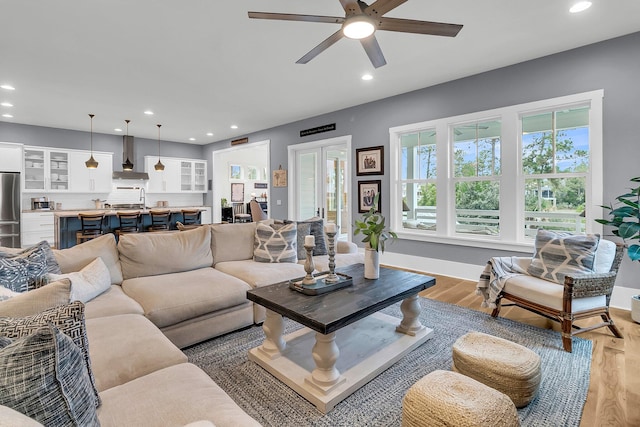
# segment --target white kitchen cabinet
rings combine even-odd
[[[70,191],[74,193],[110,193],[112,189],[113,157],[113,153],[93,152],[94,159],[99,163],[98,168],[94,169],[90,169],[86,168],[85,162],[92,153],[88,151],[69,151],[69,158]]]
[[[23,158],[23,145],[15,143],[0,143],[0,171],[9,172],[22,172]]]
[[[44,191],[63,192],[69,192],[69,175],[68,152],[65,150],[60,150],[38,147],[24,147],[24,192],[40,192]]]
[[[154,166],[158,160],[157,156],[145,156],[145,171],[149,174],[148,193],[176,193],[195,192],[197,193],[206,192],[206,162],[201,160],[184,159],[174,158],[160,158],[165,167],[164,171],[155,171]]]
[[[45,240],[53,247],[55,242],[54,219],[54,212],[22,212],[21,229],[21,243],[22,247],[30,247],[44,240]]]

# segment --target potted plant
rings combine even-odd
[[[228,202],[226,198],[221,198],[221,207],[226,207],[228,206]]]
[[[368,212],[363,215],[362,220],[355,220],[354,236],[362,233],[364,236],[362,242],[367,244],[365,251],[365,270],[364,277],[368,279],[377,279],[379,276],[379,252],[384,252],[386,239],[397,238],[396,233],[387,229],[384,216],[377,212],[379,193],[375,195],[372,206]]]
[[[613,228],[612,233],[622,239],[627,245],[627,253],[630,259],[634,261],[640,260],[640,244],[628,244],[627,241],[640,240],[640,184],[640,177],[636,177],[629,180],[635,183],[636,187],[630,189],[630,191],[617,197],[615,204],[608,206],[601,206],[609,211],[610,219],[596,219],[596,222]],[[634,295],[631,302],[633,320],[640,323],[640,295]]]

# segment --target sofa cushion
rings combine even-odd
[[[53,256],[52,251],[49,245],[45,240],[36,245],[27,249],[16,252],[4,252],[0,251],[0,285],[16,292],[25,292],[39,287],[47,283],[46,277],[48,272],[60,272],[59,267]]]
[[[66,304],[70,302],[71,282],[67,279],[60,279],[62,280],[52,282],[47,285],[31,291],[18,294],[10,299],[0,302],[0,317],[23,317],[37,314],[47,309]]]
[[[125,314],[132,314],[143,315],[144,311],[140,304],[130,297],[125,294],[120,285],[112,285],[107,291],[85,304],[85,318],[88,319]]]
[[[594,264],[593,270],[597,273],[608,273],[611,269],[616,253],[617,246],[616,246],[615,242],[608,240],[600,239],[595,255]]]
[[[86,303],[110,288],[111,284],[111,279],[109,271],[102,259],[98,257],[78,272],[62,274],[49,274],[50,280],[57,280],[66,279],[71,280],[71,301],[79,301]]]
[[[217,224],[210,227],[212,238],[212,248],[214,265],[220,262],[253,259],[254,251],[254,243],[256,223],[252,222],[251,223]],[[233,242],[230,246],[229,242]]]
[[[297,262],[297,253],[296,249],[297,243],[297,228],[295,224],[288,224],[275,230],[271,225],[262,224],[257,224],[255,233],[254,254],[253,258],[255,262],[270,263],[276,263]]]
[[[86,328],[84,314],[84,305],[80,302],[73,302],[68,304],[52,308],[35,315],[15,318],[9,317],[0,317],[0,335],[13,339],[24,337],[33,333],[40,328],[49,324],[54,326],[72,339],[82,352],[87,371],[95,391],[95,397],[94,402],[97,407],[100,403],[98,397],[91,366],[91,362],[89,356],[89,346],[86,334]]]
[[[517,275],[507,280],[503,289],[507,293],[524,298],[528,301],[532,302],[561,311],[563,308],[563,298],[564,286],[554,282],[545,280],[532,276],[523,274]],[[575,298],[572,301],[572,312],[577,312],[606,306],[606,297],[602,295],[593,297]]]
[[[122,287],[126,294],[136,300],[143,307],[145,316],[160,328],[171,325],[206,314],[214,312],[245,303],[246,299],[246,291],[251,288],[243,281],[211,267],[195,270],[150,277],[142,277],[124,280]]]
[[[599,235],[583,235],[539,229],[536,236],[535,249],[531,264],[527,271],[530,275],[559,283],[563,283],[565,275],[593,273],[595,254],[599,240]]]
[[[83,358],[81,350],[74,343],[72,339],[49,324],[18,340],[0,350],[0,364],[3,368],[0,377],[0,404],[8,406],[46,425],[64,426],[62,425],[99,426],[96,415],[94,391]]]
[[[67,273],[79,271],[97,258],[100,257],[109,270],[112,284],[120,284],[123,280],[118,251],[116,245],[115,235],[111,234],[106,234],[70,248],[53,251],[62,273]]]
[[[132,314],[124,314],[100,318],[90,319],[86,321],[92,367],[95,374],[96,388],[101,391],[120,385],[160,369],[180,363],[185,363],[187,358],[156,326],[143,316]]]
[[[213,266],[213,260],[211,250],[211,236],[208,227],[199,227],[195,229],[185,231],[168,233],[133,233],[123,234],[120,238],[117,246],[120,256],[123,278],[128,279],[139,277],[153,276],[192,270]]]
[[[249,284],[253,288],[269,285],[291,279],[305,276],[304,265],[296,263],[283,263],[276,266],[265,263],[258,263],[251,260],[245,260],[241,261],[229,261],[220,263],[216,265],[216,270],[237,278]]]
[[[159,370],[119,386],[100,392],[103,403],[98,410],[98,417],[102,427],[141,426],[183,426],[193,421],[208,420],[219,426],[259,427],[260,425],[240,408],[206,373],[191,363],[184,363]],[[141,396],[150,404],[140,405]]]

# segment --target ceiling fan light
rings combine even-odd
[[[374,33],[375,29],[373,24],[370,19],[365,16],[356,16],[347,19],[344,23],[343,28],[343,34],[347,37],[351,39],[362,39],[368,37]]]

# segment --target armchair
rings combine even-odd
[[[572,352],[572,336],[606,326],[618,338],[623,338],[609,313],[609,304],[617,273],[623,254],[623,245],[606,240],[601,240],[595,254],[594,273],[584,274],[567,274],[564,278],[564,283],[560,284],[526,274],[512,274],[504,282],[504,286],[497,296],[491,316],[497,317],[502,306],[517,306],[561,323],[563,349],[568,352]],[[517,264],[519,272],[526,272],[532,260],[527,257],[511,257],[511,262]],[[579,327],[573,322],[600,315],[602,322],[591,326]],[[512,304],[502,304],[503,299],[509,300]]]

